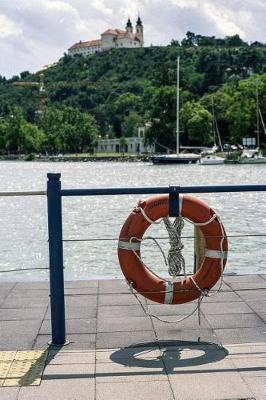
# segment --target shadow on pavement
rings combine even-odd
[[[173,368],[178,367],[200,366],[201,365],[219,361],[223,359],[228,355],[228,351],[222,346],[214,343],[206,342],[182,341],[176,341],[160,341],[144,343],[138,343],[133,346],[124,347],[112,353],[110,357],[111,361],[127,366],[153,368],[162,368],[162,361]]]

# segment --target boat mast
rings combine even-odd
[[[260,122],[259,107],[259,101],[258,90],[258,86],[256,86],[256,113],[257,125],[256,123],[257,127],[256,131],[257,133],[257,147],[259,150],[260,146],[259,127]]]
[[[180,60],[180,56],[178,56],[177,59],[177,95],[176,99],[177,103],[176,108],[176,154],[179,155],[179,78]]]
[[[213,142],[215,148],[216,146],[216,137],[215,133],[216,123],[214,111],[214,99],[213,94],[211,98],[212,102],[211,100],[212,106],[212,121],[213,137]]]

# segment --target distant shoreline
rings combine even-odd
[[[150,155],[123,155],[125,156],[119,155],[102,155],[76,154],[72,155],[57,155],[51,156],[41,155],[30,157],[30,155],[4,155],[0,156],[0,161],[22,161],[29,162],[27,161],[39,162],[37,161],[44,162],[90,162],[101,161],[134,162],[146,162],[150,161]]]
[[[131,155],[113,155],[107,154],[107,155],[73,154],[63,155],[52,155],[48,156],[44,155],[0,155],[0,161],[10,161],[33,162],[56,162],[54,163],[63,162],[150,162],[150,155],[139,155],[135,154]],[[266,158],[264,159],[252,159],[232,160],[228,159],[225,161],[225,165],[232,164],[237,165],[250,164],[248,165],[266,164]]]

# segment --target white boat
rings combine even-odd
[[[197,163],[201,157],[195,154],[181,153],[180,154],[179,135],[179,88],[180,62],[180,58],[178,55],[177,62],[177,97],[176,120],[176,153],[174,154],[158,155],[154,155],[150,157],[151,161],[155,164],[186,164]]]
[[[225,160],[225,158],[219,156],[213,155],[207,155],[203,157],[199,160],[199,164],[204,165],[215,165],[224,164]]]
[[[240,157],[239,162],[239,163],[244,164],[255,164],[266,163],[266,157],[263,156],[261,150],[260,152],[259,148],[255,148],[257,149],[244,149]]]

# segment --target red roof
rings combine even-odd
[[[69,50],[74,49],[82,48],[87,47],[99,46],[101,45],[101,41],[99,38],[99,40],[83,41],[85,42],[79,41],[81,42],[76,43],[69,48]]]
[[[116,36],[120,34],[125,34],[126,32],[126,31],[118,29],[109,29],[107,30],[101,34],[104,35],[111,35]]]

